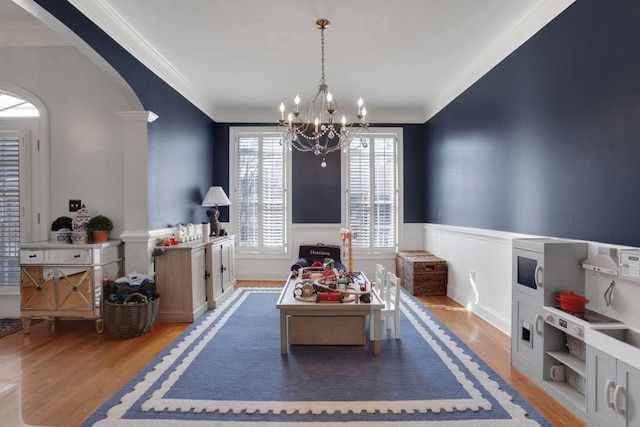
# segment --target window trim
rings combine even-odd
[[[256,134],[275,134],[281,136],[283,134],[274,127],[254,126],[229,126],[229,168],[230,174],[229,178],[230,190],[229,196],[231,203],[229,211],[229,228],[236,235],[239,229],[239,217],[237,208],[238,204],[238,171],[237,164],[238,158],[237,147],[237,139],[239,135],[251,133]],[[273,252],[258,250],[247,249],[236,245],[235,252],[238,258],[264,259],[285,258],[290,258],[291,254],[292,212],[291,184],[292,158],[291,151],[285,148],[285,157],[284,161],[285,165],[285,231],[283,252]]]
[[[380,255],[395,254],[398,250],[403,238],[402,234],[404,213],[403,207],[404,207],[403,191],[404,185],[403,179],[404,175],[403,170],[403,127],[370,127],[368,133],[372,135],[385,134],[393,134],[396,138],[396,205],[395,209],[396,217],[396,241],[393,248],[362,248],[354,247],[353,250],[354,255],[364,258],[369,257],[373,258]],[[341,152],[341,204],[342,228],[348,228],[348,200],[347,196],[348,190],[348,163],[349,157],[347,153]]]

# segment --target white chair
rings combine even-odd
[[[376,268],[374,280],[372,283],[372,288],[378,295],[384,301],[384,292],[386,288],[386,269],[380,264],[376,264]]]
[[[401,280],[394,274],[388,271],[387,276],[385,281],[384,298],[381,298],[385,305],[381,310],[380,313],[381,320],[386,323],[387,330],[391,330],[391,326],[393,325],[395,339],[400,339],[400,320],[399,316],[400,312],[400,296]],[[374,322],[370,318],[370,339],[374,341]]]

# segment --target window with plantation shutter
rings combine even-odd
[[[356,235],[352,243],[354,251],[366,253],[396,251],[398,235],[399,201],[398,197],[399,179],[399,141],[401,141],[401,129],[381,132],[372,129],[367,133],[353,142],[346,153],[346,186],[345,191],[346,197],[345,210],[346,225]]]
[[[286,252],[287,230],[287,200],[286,183],[287,159],[280,132],[263,132],[255,131],[236,131],[234,140],[236,145],[235,160],[235,190],[232,194],[236,201],[232,204],[232,215],[237,225],[237,252],[264,253],[282,253]]]
[[[0,138],[0,285],[18,285],[20,281],[19,260],[20,225],[20,140],[16,138]]]

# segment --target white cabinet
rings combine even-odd
[[[234,236],[224,236],[211,239],[209,242],[189,242],[167,247],[164,254],[155,257],[155,276],[157,288],[160,295],[160,305],[157,321],[176,322],[193,322],[208,309],[214,308],[235,289],[234,253]]]
[[[207,310],[206,275],[206,252],[208,243],[192,242],[166,247],[164,255],[155,256],[155,277],[157,289],[160,296],[160,305],[157,320],[169,322],[193,322]]]
[[[111,241],[102,243],[69,245],[62,243],[44,241],[46,242],[26,243],[20,245],[21,295],[21,314],[25,333],[29,332],[30,318],[47,318],[52,320],[51,325],[52,330],[56,327],[53,321],[57,317],[95,319],[97,332],[103,333],[102,293],[103,279],[115,279],[121,275],[123,260],[123,244],[119,241]]]
[[[235,288],[235,262],[234,253],[235,249],[234,236],[223,236],[211,240],[210,244],[211,250],[211,254],[207,259],[208,264],[207,271],[210,271],[211,285],[209,289],[209,308],[214,308],[232,292]]]
[[[589,417],[599,426],[640,426],[640,370],[621,361],[612,356],[590,346],[587,347],[588,403],[587,409]]]

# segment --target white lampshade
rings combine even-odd
[[[227,206],[231,204],[226,194],[221,186],[213,186],[209,188],[209,189],[202,203],[202,206]]]

